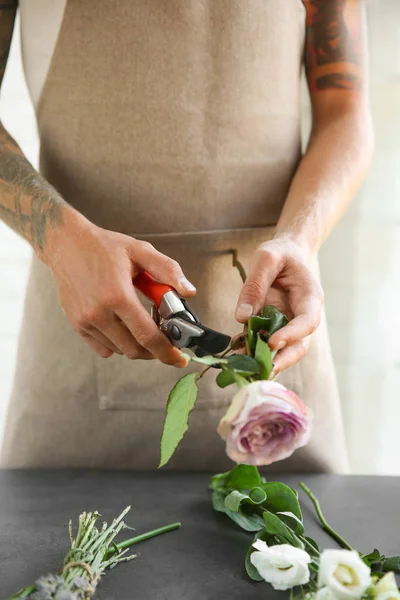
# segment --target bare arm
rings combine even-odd
[[[367,51],[364,10],[362,0],[303,0],[307,12],[305,64],[313,111],[313,124],[310,142],[293,180],[275,232],[274,239],[261,245],[254,254],[248,279],[239,298],[237,317],[243,323],[251,311],[256,312],[267,303],[275,304],[293,320],[272,336],[269,343],[273,350],[280,350],[275,359],[275,372],[281,371],[302,358],[307,350],[310,334],[318,327],[323,303],[323,292],[311,269],[311,258],[318,250],[353,198],[363,179],[372,154],[373,138],[367,91],[366,61]]]
[[[305,56],[306,72],[313,110],[313,126],[309,145],[294,179],[278,224],[276,237],[287,236],[304,246],[311,253],[317,251],[354,197],[365,175],[372,154],[373,138],[367,91],[366,59],[367,47],[364,9],[361,0],[304,0],[307,13],[307,36]]]
[[[181,367],[186,366],[186,360],[159,330],[139,300],[131,280],[142,270],[148,271],[155,277],[175,287],[183,297],[195,294],[195,289],[185,278],[179,264],[158,252],[149,244],[118,233],[99,228],[65,202],[59,193],[36,171],[25,157],[16,143],[0,123],[0,218],[29,242],[39,257],[50,269],[56,284],[61,305],[72,327],[93,350],[102,357],[107,358],[114,353],[123,354],[132,359],[150,359],[156,357],[165,363]],[[17,7],[17,0],[0,1],[0,86],[2,81],[9,53]]]
[[[48,230],[63,223],[63,209],[67,206],[57,191],[40,176],[25,157],[17,144],[0,123],[0,218],[28,241],[42,259]],[[0,88],[2,83],[8,58],[18,4],[17,0],[9,0],[0,4]]]

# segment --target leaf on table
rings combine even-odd
[[[251,532],[255,532],[263,529],[264,525],[263,520],[261,516],[257,514],[246,514],[242,509],[237,512],[230,511],[229,509],[225,508],[225,514],[229,517],[239,526],[246,531]]]
[[[296,535],[304,535],[304,526],[302,521],[295,515],[291,512],[276,512],[277,516],[287,525],[293,530]]]
[[[238,512],[242,504],[249,504],[255,506],[262,504],[266,498],[265,492],[261,488],[257,487],[250,490],[249,494],[244,494],[237,490],[233,491],[225,497],[225,507],[234,512]]]
[[[247,491],[261,484],[262,480],[257,467],[243,464],[239,464],[230,471],[212,476],[210,484],[211,489],[224,490],[229,493],[231,490]]]
[[[267,493],[267,499],[265,505],[268,510],[274,513],[281,512],[291,512],[301,521],[303,521],[303,517],[297,495],[294,490],[285,484],[280,482],[268,482],[261,485],[262,489]]]
[[[320,553],[319,547],[317,543],[313,538],[307,536],[303,536],[305,537],[301,538],[307,542],[306,547],[307,552],[311,555],[317,557],[319,557]]]
[[[215,490],[214,490],[212,494],[212,504],[215,511],[225,513],[225,494],[222,492]]]
[[[190,413],[193,408],[197,398],[198,389],[197,382],[198,373],[190,373],[181,378],[170,392],[167,404],[164,428],[161,440],[161,458],[159,467],[164,466],[169,460],[174,453],[178,445],[188,428],[188,422]]]
[[[267,342],[263,339],[259,333],[257,333],[257,338],[255,350],[255,358],[260,366],[260,371],[259,375],[262,380],[268,380],[272,371],[273,367],[272,362],[272,353],[269,347]]]
[[[294,533],[292,529],[288,526],[275,514],[269,511],[264,511],[263,516],[264,521],[265,525],[265,530],[271,535],[275,536],[279,539],[281,543],[287,543],[293,546],[298,547],[304,547],[303,543]]]
[[[386,558],[376,549],[374,549],[371,553],[367,554],[361,555],[362,560],[367,564],[370,565],[377,562],[381,562]]]
[[[210,355],[209,355],[202,357],[195,356],[195,355],[191,356],[187,355],[190,361],[193,362],[208,366],[216,366],[221,365],[228,364],[228,360],[225,358],[221,358]]]
[[[387,572],[393,571],[395,572],[399,572],[400,570],[400,556],[395,556],[391,557],[386,557],[382,564],[382,571]]]
[[[212,496],[212,502],[214,510],[225,514],[240,527],[246,531],[253,532],[261,530],[264,526],[263,520],[261,516],[256,514],[247,514],[240,508],[238,512],[235,512],[229,509],[225,504],[226,493],[214,489]]]
[[[259,582],[263,581],[263,579],[256,568],[251,562],[250,558],[252,553],[258,551],[251,545],[246,554],[245,561],[245,568],[248,575],[253,581]],[[264,530],[257,532],[254,538],[253,543],[257,540],[260,539],[266,542],[268,546],[275,544],[274,543],[274,538]]]

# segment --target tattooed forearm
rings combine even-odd
[[[47,229],[62,224],[63,208],[66,204],[56,190],[45,181],[33,168],[29,162],[24,156],[14,140],[0,124],[0,218],[29,241],[38,252],[44,249]],[[9,53],[18,1],[13,0],[0,2],[0,86],[3,79]]]
[[[48,228],[62,224],[63,208],[66,204],[56,190],[39,175],[21,153],[17,145],[4,130],[0,127],[0,215],[5,222],[29,241],[36,250],[43,250],[46,238],[46,232]]]
[[[360,0],[303,0],[307,10],[305,66],[311,90],[339,89],[350,90],[358,90],[362,85],[362,59],[361,55],[362,21],[360,6]]]

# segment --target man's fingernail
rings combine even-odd
[[[183,289],[189,292],[193,292],[197,290],[196,289],[194,285],[184,277],[182,277],[180,281],[180,284]]]
[[[177,362],[173,365],[173,366],[177,368],[185,368],[187,365],[187,361],[186,363],[183,361],[179,361]]]
[[[279,342],[276,346],[276,350],[278,351],[283,349],[286,345],[286,341],[283,341]]]
[[[236,317],[239,319],[245,319],[250,317],[253,313],[253,307],[249,304],[245,303],[241,303],[243,304],[240,304],[236,312]]]
[[[278,370],[274,370],[270,372],[269,380],[271,381],[275,379],[279,373],[279,371]]]
[[[185,353],[181,352],[181,359],[176,362],[173,366],[179,368],[184,368],[189,364],[189,360],[186,355]]]

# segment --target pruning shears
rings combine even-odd
[[[173,287],[159,282],[143,270],[133,281],[135,287],[152,302],[152,317],[159,328],[168,338],[176,348],[190,348],[198,358],[210,354],[214,355],[222,352],[230,345],[231,337],[204,326],[184,298],[180,297]]]

